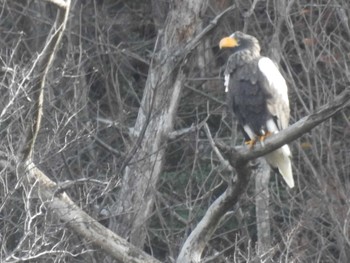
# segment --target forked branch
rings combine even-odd
[[[32,158],[35,142],[39,131],[42,118],[43,103],[44,97],[44,90],[48,73],[62,38],[67,21],[70,7],[70,0],[44,0],[56,5],[59,9],[55,25],[51,35],[48,39],[47,43],[39,56],[39,61],[37,71],[38,77],[32,90],[34,104],[32,114],[33,115],[32,122],[28,130],[28,134],[25,140],[22,152],[20,170],[27,175],[28,183],[29,187],[36,187],[35,192],[51,211],[57,215],[59,219],[72,229],[76,233],[90,241],[105,251],[109,255],[120,262],[147,263],[158,263],[159,261],[131,244],[102,225],[79,208],[68,196],[65,192],[60,191],[61,189],[33,163]],[[194,39],[174,55],[174,60],[178,63],[184,59],[186,55],[194,49],[202,38],[211,30],[215,27],[219,19],[226,13],[232,10],[235,6],[231,6],[219,15]]]
[[[37,196],[40,196],[41,201],[64,222],[77,233],[91,242],[107,251],[109,255],[122,262],[130,262],[137,263],[137,262],[160,263],[158,261],[141,250],[133,246],[123,239],[102,225],[83,211],[70,199],[66,193],[59,191],[57,184],[50,180],[32,161],[32,157],[34,146],[41,124],[44,95],[44,91],[47,75],[51,66],[65,29],[70,8],[70,0],[63,1],[59,0],[49,0],[58,6],[59,10],[53,31],[40,55],[40,59],[37,70],[39,78],[32,91],[34,104],[33,111],[33,119],[26,138],[22,152],[20,170],[26,174],[30,187],[36,187]]]
[[[212,236],[219,223],[221,218],[236,204],[240,197],[245,191],[248,185],[252,171],[249,162],[270,152],[298,138],[312,129],[321,123],[325,121],[350,104],[350,90],[345,90],[343,93],[336,97],[334,101],[325,105],[314,113],[300,120],[286,129],[277,134],[266,139],[264,146],[258,145],[252,150],[244,148],[237,149],[228,146],[222,142],[217,141],[216,144],[230,163],[235,169],[237,173],[237,181],[234,185],[230,184],[225,191],[208,209],[206,213],[186,241],[182,248],[179,256],[176,262],[201,262],[201,256],[206,245]]]

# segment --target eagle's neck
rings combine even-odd
[[[252,42],[248,42],[250,43],[245,43],[245,45],[240,47],[239,49],[235,50],[234,51],[233,55],[235,56],[238,61],[242,61],[247,62],[255,60],[259,58],[260,56],[260,46],[258,43]]]
[[[258,40],[257,40],[254,38],[250,39],[242,39],[240,45],[239,45],[233,49],[233,53],[235,57],[240,57],[237,59],[244,59],[245,61],[254,60],[260,57],[260,46]]]
[[[229,58],[226,67],[225,73],[226,75],[230,74],[236,70],[244,65],[246,66],[244,68],[248,66],[249,67],[253,66],[253,67],[257,66],[257,62],[259,61],[260,57],[260,47],[258,43],[253,42],[249,42],[239,46],[238,47],[233,49],[233,53]]]
[[[237,67],[241,67],[243,65],[247,65],[258,64],[254,62],[256,62],[259,60],[260,56],[260,52],[254,51],[249,49],[246,49],[235,52],[229,57],[226,69],[227,72],[233,72]]]

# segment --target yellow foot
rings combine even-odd
[[[245,144],[249,147],[247,148],[252,149],[254,146],[256,142],[256,140],[255,139],[251,139],[253,140],[245,141]]]
[[[268,136],[272,135],[272,133],[270,132],[265,132],[267,133],[261,136],[259,136],[259,140],[262,144]]]

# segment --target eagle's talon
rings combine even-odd
[[[256,140],[254,139],[250,140],[245,141],[245,144],[249,147],[247,148],[252,149],[254,146],[256,142]]]
[[[270,132],[266,132],[264,135],[260,136],[259,135],[259,140],[262,144],[264,142],[267,137],[272,135],[272,133]]]

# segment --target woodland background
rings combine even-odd
[[[288,83],[292,123],[320,108],[349,87],[350,31],[349,24],[350,2],[346,0],[268,0],[264,1],[228,0],[202,1],[199,11],[185,1],[148,0],[142,1],[104,0],[84,1],[72,1],[66,29],[46,82],[42,125],[35,145],[34,162],[55,183],[71,182],[64,190],[79,208],[99,222],[161,262],[174,262],[184,242],[213,202],[227,188],[227,178],[235,178],[235,173],[224,167],[210,144],[209,135],[233,146],[242,145],[243,139],[236,126],[236,120],[226,112],[223,82],[223,72],[228,53],[217,48],[219,40],[237,30],[256,36],[260,41],[263,53],[279,63],[281,71]],[[350,262],[350,110],[347,108],[290,144],[293,155],[293,169],[296,187],[290,191],[279,176],[272,174],[264,201],[268,214],[264,222],[259,221],[256,210],[258,203],[255,177],[251,178],[248,189],[224,216],[205,248],[201,262]],[[30,113],[33,106],[32,88],[36,80],[34,67],[39,53],[45,45],[57,13],[57,6],[49,1],[1,1],[0,6],[0,139],[0,262],[113,262],[112,256],[94,245],[92,239],[83,238],[72,230],[38,197],[33,197],[32,188],[24,186],[23,175],[18,168],[19,155],[28,126],[32,122]],[[219,13],[234,5],[182,60],[177,64],[176,55],[192,37],[198,35]],[[183,17],[184,23],[195,23],[190,31],[181,32],[184,40],[172,38],[178,31],[170,33],[172,17],[181,24],[182,7],[197,15]],[[173,55],[175,63],[170,69],[176,75],[165,75],[160,69]],[[146,94],[147,85],[157,78],[164,82],[155,82],[153,91]],[[258,237],[257,224],[264,224],[265,235]],[[175,105],[167,106],[176,96]]]

